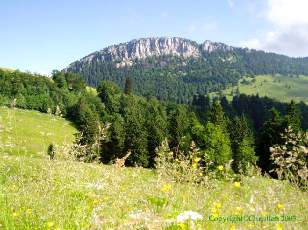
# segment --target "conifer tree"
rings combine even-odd
[[[133,87],[132,81],[130,77],[126,77],[125,86],[125,88],[124,93],[128,95],[130,95],[132,93]]]

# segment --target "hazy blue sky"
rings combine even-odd
[[[63,69],[70,63],[94,51],[99,50],[109,45],[125,42],[135,38],[155,36],[175,36],[188,38],[200,42],[207,40],[216,41],[238,46],[246,46],[278,52],[295,56],[308,56],[308,17],[306,12],[308,5],[306,0],[176,0],[133,0],[129,1],[119,0],[0,0],[0,66],[43,73],[49,73],[54,69]],[[298,16],[302,9],[304,16]]]

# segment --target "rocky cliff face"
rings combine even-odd
[[[210,41],[206,41],[200,45],[193,41],[186,39],[174,37],[170,38],[166,37],[161,38],[144,38],[117,45],[110,46],[100,51],[95,52],[81,59],[80,59],[79,63],[83,64],[88,63],[95,62],[114,61],[118,62],[117,67],[122,67],[126,65],[132,65],[132,61],[138,59],[142,59],[153,56],[171,55],[178,56],[185,58],[194,57],[201,57],[203,52],[211,52],[220,49],[225,51],[229,51],[233,48],[221,43],[215,43]],[[73,62],[70,67],[74,66]]]

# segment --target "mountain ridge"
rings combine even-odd
[[[135,93],[144,96],[153,96],[165,100],[174,100],[181,103],[186,103],[192,100],[194,95],[199,94],[205,94],[215,91],[220,91],[231,85],[237,84],[238,80],[247,75],[273,74],[292,75],[308,75],[308,57],[302,58],[294,58],[279,54],[252,49],[229,46],[223,43],[214,42],[207,40],[200,44],[189,39],[176,37],[152,37],[148,38],[135,39],[125,43],[109,46],[99,51],[95,51],[84,57],[72,63],[62,71],[67,72],[72,72],[81,74],[87,83],[91,86],[96,87],[103,80],[112,80],[124,89],[125,80],[129,75],[134,82]]]
[[[231,46],[221,42],[216,42],[209,40],[199,43],[190,39],[179,37],[146,37],[144,38],[133,39],[127,42],[123,42],[116,44],[111,45],[104,48],[98,51],[95,51],[89,54],[78,60],[80,62],[90,62],[96,59],[95,61],[131,61],[137,59],[142,59],[153,56],[168,55],[174,55],[184,57],[201,57],[203,52],[211,53],[211,52],[219,50],[224,51],[232,51],[236,49],[241,49],[247,52],[255,51],[259,52],[263,52],[266,54],[273,54],[295,59],[302,58],[308,58],[308,57],[293,57],[282,54],[261,50],[253,49],[246,47]],[[76,61],[69,64],[69,67],[64,69],[66,70],[76,62]],[[155,47],[156,52],[153,52],[153,47]]]

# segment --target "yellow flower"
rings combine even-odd
[[[230,230],[235,230],[235,228],[236,230],[235,225],[231,225],[230,228]]]
[[[283,230],[283,225],[281,224],[277,224],[277,225],[276,229],[279,230]]]
[[[219,202],[215,203],[217,202],[214,202],[214,206],[217,208],[221,208],[222,206],[223,205]]]
[[[236,207],[235,210],[235,214],[238,215],[242,213],[243,212],[243,208],[239,207]]]
[[[200,171],[199,176],[203,176],[203,173],[201,172]]]
[[[279,203],[278,205],[277,203],[277,207],[279,210],[284,209],[284,205]]]
[[[47,222],[47,227],[50,228],[54,226],[54,223],[52,222]]]
[[[223,171],[224,170],[224,166],[222,165],[220,165],[216,168],[220,171]]]
[[[267,216],[268,214],[268,212],[264,211],[262,211],[261,214],[263,216]]]
[[[32,214],[32,210],[31,209],[27,209],[26,212],[26,214],[31,215]]]
[[[217,213],[218,211],[216,207],[212,207],[214,208],[211,208],[211,212],[213,213]]]
[[[200,157],[196,157],[194,160],[194,162],[198,162],[197,163],[202,159]]]
[[[164,184],[161,189],[162,192],[169,192],[171,189],[171,185],[169,184]]]
[[[53,230],[61,230],[59,229],[61,228],[57,227]]]
[[[192,166],[195,170],[198,166],[198,163],[196,162],[195,161],[192,165]]]
[[[178,225],[180,228],[181,229],[185,229],[185,224],[183,223],[179,223]]]
[[[237,188],[240,188],[241,186],[240,182],[234,182],[234,186]]]
[[[19,216],[19,213],[17,212],[15,212],[12,214],[14,218]]]

